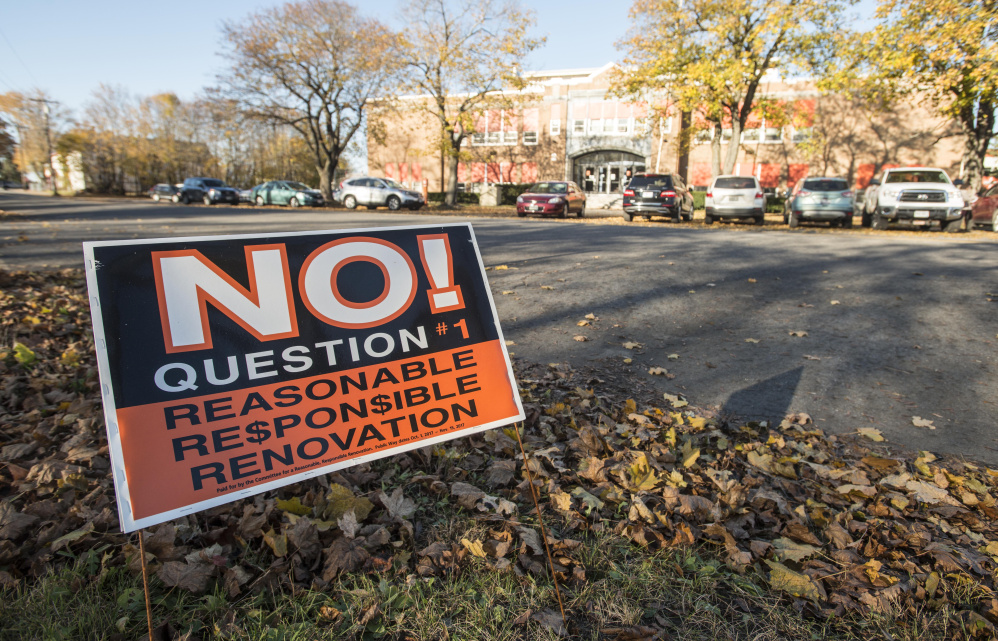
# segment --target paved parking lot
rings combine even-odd
[[[898,448],[911,448],[964,456],[998,466],[998,389],[998,235],[988,232],[950,235],[937,232],[805,229],[789,231],[772,217],[767,227],[630,223],[614,217],[567,221],[359,211],[184,207],[114,199],[60,199],[0,192],[0,210],[14,213],[0,217],[0,269],[82,266],[82,240],[292,231],[471,221],[478,237],[505,333],[515,357],[539,363],[563,363],[652,401],[664,392],[685,394],[691,403],[715,407],[720,414],[761,419],[777,418],[789,411],[806,411],[825,430],[846,434],[860,427],[877,427]],[[647,373],[651,366],[664,367],[674,379]],[[933,429],[913,425],[914,416],[932,421]],[[579,326],[588,313],[597,318]]]

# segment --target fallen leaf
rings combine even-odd
[[[574,341],[579,342],[586,342],[589,340],[587,336],[581,335],[575,335],[573,338]]]
[[[821,599],[822,592],[812,579],[806,575],[796,572],[776,561],[766,560],[767,564],[770,568],[769,581],[772,588],[785,592],[794,596],[807,598],[817,601]]]
[[[515,344],[515,342],[511,340],[506,340],[505,343],[506,346],[514,346]]]
[[[214,573],[215,566],[209,564],[172,561],[163,564],[156,575],[169,587],[178,587],[197,594],[205,591],[208,581]]]
[[[664,393],[663,396],[665,400],[669,401],[672,406],[677,409],[684,407],[688,405],[688,401],[682,399],[678,396],[667,393]]]
[[[500,293],[502,293],[502,295],[514,295],[516,294],[515,290],[504,290]]]
[[[789,334],[790,336],[799,337],[804,337],[808,336],[808,332],[806,331],[790,331]]]
[[[598,320],[598,319],[594,314],[590,313],[589,313],[585,315],[585,319],[593,321]]]
[[[749,278],[746,280],[750,283],[756,283],[757,281],[757,279],[753,278]]]
[[[643,347],[641,343],[629,341],[622,344],[625,349],[631,350]]]
[[[880,430],[873,428],[865,427],[867,428],[858,428],[857,432],[859,435],[876,442],[883,442],[885,439],[882,434]]]
[[[487,555],[483,547],[482,542],[478,540],[472,541],[466,538],[463,538],[460,543],[473,555],[480,558],[486,558]]]
[[[836,300],[831,300],[830,303],[832,305],[839,305],[840,303],[840,301]]]
[[[679,360],[679,355],[675,353],[674,353],[667,355],[668,360],[673,361]]]
[[[818,361],[822,360],[821,359],[821,358],[816,356],[810,355],[803,355],[803,358],[807,360]]]
[[[552,286],[546,285],[542,285],[541,288],[543,290],[553,290],[556,289]]]
[[[933,420],[925,419],[919,416],[912,416],[912,424],[917,427],[927,427],[931,430],[937,429],[933,424]]]
[[[656,375],[663,376],[668,374],[668,370],[664,368],[658,367],[653,367],[648,370],[649,375]]]
[[[551,609],[545,609],[531,615],[531,619],[538,622],[545,628],[551,631],[559,637],[563,637],[569,635],[563,620],[559,613]]]
[[[751,338],[747,338],[746,337],[745,342],[755,344],[760,342],[760,340],[759,339]]]

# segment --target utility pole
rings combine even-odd
[[[47,148],[47,161],[50,175],[49,178],[53,196],[58,196],[56,177],[54,166],[52,162],[52,146],[50,126],[50,104],[57,104],[56,101],[46,99],[34,98],[28,98],[29,101],[40,103],[43,105],[43,111],[45,118],[45,133]]]

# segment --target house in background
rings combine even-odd
[[[573,180],[589,194],[592,207],[614,202],[635,173],[674,171],[686,176],[691,185],[704,187],[711,181],[711,140],[714,132],[695,111],[687,116],[687,133],[683,135],[683,117],[664,95],[641,101],[619,98],[610,93],[614,63],[599,68],[545,71],[524,74],[529,83],[524,90],[512,92],[518,105],[515,109],[487,109],[475,117],[474,129],[465,140],[457,181],[468,191],[490,184],[527,183],[539,180]],[[890,113],[878,112],[853,96],[821,93],[810,81],[788,82],[774,76],[763,83],[760,97],[780,109],[758,110],[778,114],[775,120],[753,115],[742,134],[734,174],[756,176],[766,188],[790,188],[805,175],[841,175],[860,188],[886,167],[905,165],[940,166],[959,176],[961,155],[955,125],[914,104],[903,105]],[[405,107],[426,97],[412,96],[400,98],[401,109],[379,123],[382,136],[367,143],[370,174],[390,177],[408,185],[427,181],[431,191],[442,191],[445,165],[439,144],[439,125],[428,114]],[[721,136],[722,159],[732,143],[730,125],[724,124]]]

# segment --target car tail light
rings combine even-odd
[[[802,191],[798,192],[798,196],[804,197],[812,195],[811,194],[811,192],[804,190],[800,190]]]
[[[634,197],[635,193],[633,189],[627,189],[623,192],[624,196],[629,196]]]
[[[713,197],[712,192],[708,191],[705,195],[706,198],[711,198]]]
[[[851,191],[844,191],[846,192],[842,192],[841,195],[843,197],[851,197],[853,196],[853,192]]]
[[[756,199],[760,199],[764,197],[764,196],[763,192],[758,192],[754,195]]]
[[[669,197],[676,197],[676,192],[672,190],[665,190],[660,193],[660,197],[664,198]]]

